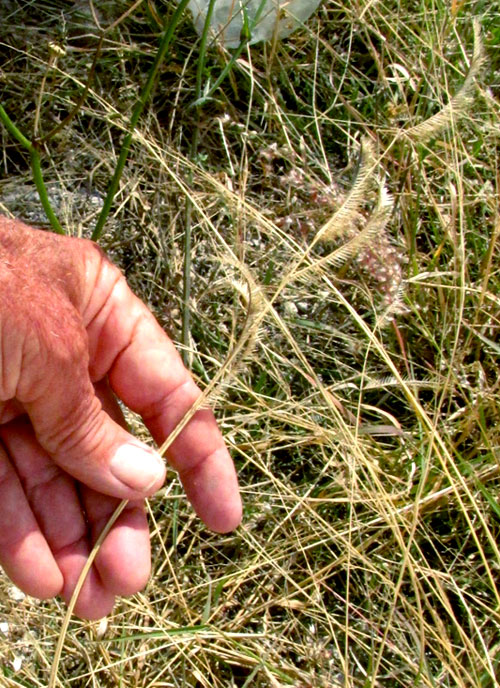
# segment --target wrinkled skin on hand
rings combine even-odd
[[[93,543],[122,498],[131,500],[102,546],[81,593],[75,612],[83,618],[98,618],[110,612],[116,595],[130,595],[144,587],[150,573],[149,534],[142,500],[160,488],[165,478],[164,466],[157,454],[127,433],[116,398],[141,415],[158,446],[166,438],[200,394],[173,345],[144,304],[131,293],[122,274],[91,241],[53,235],[0,216],[0,563],[11,579],[28,594],[44,599],[60,594],[68,601]],[[241,506],[235,470],[211,411],[199,410],[168,450],[168,461],[178,472],[186,493],[198,514],[210,528],[223,533],[236,527],[241,520]]]

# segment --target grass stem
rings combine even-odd
[[[7,130],[30,154],[31,163],[34,181],[43,207],[53,229],[57,234],[65,234],[65,233],[51,205],[47,190],[44,182],[40,159],[40,155],[36,147],[24,135],[12,121],[2,105],[0,105],[0,118]]]
[[[124,138],[115,170],[99,217],[92,235],[93,241],[98,241],[102,234],[104,226],[112,206],[129,153],[133,136],[134,130],[152,92],[155,81],[183,12],[190,0],[181,0],[171,19],[166,20],[164,32],[147,80],[133,111],[130,122],[129,131]]]
[[[33,146],[30,154],[33,177],[42,205],[54,232],[61,234],[66,234],[60,223],[52,207],[44,181],[42,172],[39,151]]]
[[[182,304],[182,342],[183,346],[182,355],[184,364],[188,367],[190,355],[190,307],[191,285],[191,259],[192,245],[191,234],[193,205],[189,195],[186,202],[186,221],[184,235],[183,293]],[[196,76],[196,102],[201,98],[203,75],[208,38],[215,0],[210,0],[201,37]],[[191,144],[191,160],[195,161],[197,155],[199,135],[199,128],[200,110],[198,105],[197,110],[197,122],[193,132],[193,136]],[[191,186],[193,179],[193,175],[191,169],[189,181]]]

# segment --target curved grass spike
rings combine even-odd
[[[418,143],[423,142],[435,136],[444,128],[452,123],[454,117],[458,118],[462,115],[472,99],[472,91],[475,81],[481,70],[485,60],[481,39],[479,22],[475,20],[473,25],[474,35],[474,46],[473,53],[469,69],[466,77],[461,87],[457,92],[441,110],[429,118],[418,124],[404,131],[403,134],[407,137]]]
[[[190,0],[181,0],[171,19],[166,20],[163,35],[146,83],[135,106],[131,117],[129,131],[123,140],[117,164],[100,214],[92,235],[92,240],[97,241],[102,234],[104,226],[112,206],[127,159],[130,149],[134,130],[150,96],[158,73],[183,12]]]
[[[375,179],[374,175],[377,165],[373,143],[368,137],[362,137],[361,154],[358,173],[351,189],[344,202],[334,214],[319,230],[314,240],[315,245],[318,241],[325,242],[331,241],[343,235],[347,226],[349,227],[357,215],[359,208],[365,201],[370,188],[373,184]]]
[[[2,105],[0,105],[0,119],[3,123],[10,134],[15,139],[30,153],[31,165],[35,184],[43,207],[52,227],[53,231],[59,234],[65,234],[65,233],[51,205],[43,178],[41,167],[39,151],[33,143],[27,139],[12,121]]]
[[[394,202],[392,197],[387,191],[383,183],[381,182],[378,193],[378,198],[376,206],[365,222],[364,228],[344,244],[322,258],[315,261],[315,267],[319,267],[322,265],[332,265],[336,267],[340,267],[353,257],[372,240],[384,231],[389,220],[394,206]],[[296,272],[296,277],[303,276],[311,271],[310,265]],[[349,220],[354,223],[357,214],[354,210]],[[326,237],[323,241],[328,241],[328,237]]]

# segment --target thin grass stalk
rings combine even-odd
[[[193,205],[190,197],[187,195],[186,208],[186,221],[184,235],[183,293],[182,304],[182,342],[183,346],[182,355],[184,363],[188,368],[190,347],[190,308],[191,286],[191,263],[192,241],[191,237]],[[210,24],[216,0],[210,0],[201,37],[199,56],[197,65],[195,98],[197,103],[201,97],[203,74]],[[195,161],[198,149],[200,109],[197,105],[197,122],[193,134],[191,146],[191,160]],[[192,168],[189,173],[189,182],[191,187],[193,180],[193,173]]]
[[[147,81],[136,104],[131,117],[129,131],[123,141],[118,160],[102,209],[92,235],[93,241],[98,241],[102,234],[104,226],[110,212],[128,156],[135,128],[153,89],[156,78],[183,12],[190,0],[181,0],[170,20],[166,20],[164,32],[152,67],[149,73]]]
[[[42,172],[39,152],[35,146],[18,128],[12,121],[2,105],[0,105],[0,119],[12,137],[16,140],[29,152],[34,181],[43,207],[45,212],[54,232],[65,235],[65,233],[51,205],[44,181]]]
[[[201,94],[202,83],[204,66],[205,66],[205,60],[207,47],[208,37],[210,30],[210,25],[216,0],[209,0],[209,3],[200,42],[199,59],[198,58],[196,77],[196,99],[200,98]]]
[[[57,675],[65,639],[73,611],[84,583],[103,542],[114,524],[122,513],[129,501],[124,499],[119,504],[101,532],[80,574],[66,612],[60,632],[51,669],[48,688],[55,688],[58,679]]]
[[[53,44],[49,44],[49,59],[42,79],[38,97],[36,104],[33,132],[33,139],[36,140],[39,127],[42,104],[45,91],[45,88],[48,76],[51,70],[57,64],[57,57],[55,51],[53,51]]]
[[[50,140],[73,120],[80,110],[87,97],[91,85],[94,77],[98,59],[100,58],[105,33],[100,38],[94,54],[93,60],[90,68],[85,86],[75,105],[69,113],[56,125],[46,134],[38,138],[37,141],[40,144],[46,143]]]
[[[191,320],[190,315],[191,281],[191,255],[192,243],[191,234],[193,205],[189,196],[186,201],[186,220],[184,232],[184,251],[183,274],[182,314],[182,331],[181,335],[183,348],[181,353],[184,365],[189,368],[190,336],[190,324]],[[193,136],[193,143],[197,139],[198,125]],[[191,185],[192,179],[192,172],[189,181]]]

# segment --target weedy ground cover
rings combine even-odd
[[[132,134],[130,152],[100,241],[184,352],[185,360],[204,388],[217,378],[211,398],[239,470],[245,507],[243,526],[225,537],[208,533],[193,515],[172,473],[165,489],[149,503],[154,561],[151,582],[143,593],[121,602],[102,625],[73,620],[65,639],[57,680],[64,686],[201,687],[495,686],[500,663],[498,330],[499,322],[499,25],[494,3],[387,0],[346,3],[330,0],[290,39],[241,49],[238,57],[209,41],[204,48],[188,13],[182,14],[151,95]],[[0,11],[0,101],[13,124],[30,140],[39,139],[39,165],[52,209],[65,232],[89,237],[93,232],[135,108],[156,55],[165,19],[174,16],[175,5],[159,0],[89,4],[46,0],[34,3],[3,2]],[[21,598],[4,578],[0,582],[0,685],[46,686],[65,611],[62,604]],[[2,125],[0,210],[47,228],[51,227],[34,186],[29,151]],[[138,418],[129,417],[135,432],[144,433]]]

